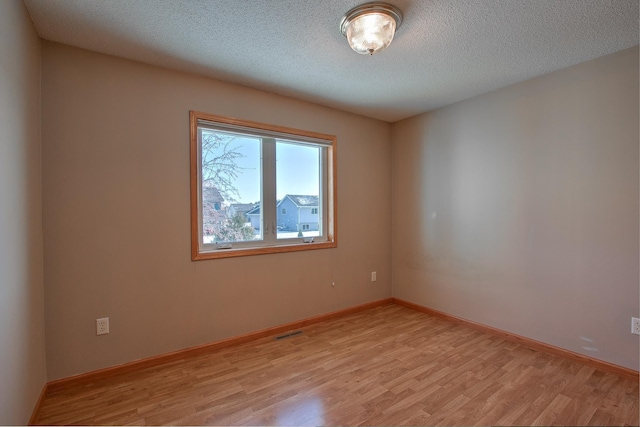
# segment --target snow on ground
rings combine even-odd
[[[277,236],[278,239],[298,238],[298,232],[296,231],[290,232],[278,231]],[[302,233],[304,237],[318,237],[320,232],[316,231],[306,231]],[[204,244],[213,243],[213,236],[203,236],[203,240]],[[260,235],[256,235],[256,239],[259,239]]]

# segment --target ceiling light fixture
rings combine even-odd
[[[342,33],[347,39],[352,49],[360,54],[367,54],[372,55],[382,50],[388,46],[393,39],[395,32],[399,27],[402,21],[402,13],[397,7],[383,2],[371,2],[356,7],[348,11],[343,17],[340,25],[340,29]]]

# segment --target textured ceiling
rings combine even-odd
[[[638,0],[386,0],[402,9],[404,20],[390,48],[372,57],[359,55],[352,51],[339,30],[340,19],[348,9],[367,1],[347,0],[23,0],[41,38],[103,53],[197,74],[292,97],[391,122],[629,47],[638,45]]]

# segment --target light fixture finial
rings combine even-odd
[[[358,53],[372,55],[384,49],[390,44],[393,39],[395,32],[399,27],[402,21],[402,13],[397,7],[383,2],[372,2],[360,5],[348,11],[343,17],[340,25],[340,29],[342,33],[347,39],[352,49]]]

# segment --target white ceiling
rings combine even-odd
[[[41,38],[103,53],[209,77],[304,100],[391,122],[594,58],[638,45],[639,0],[386,0],[402,9],[404,20],[389,48],[371,57],[355,54],[338,29],[344,12],[366,0],[23,0]]]

